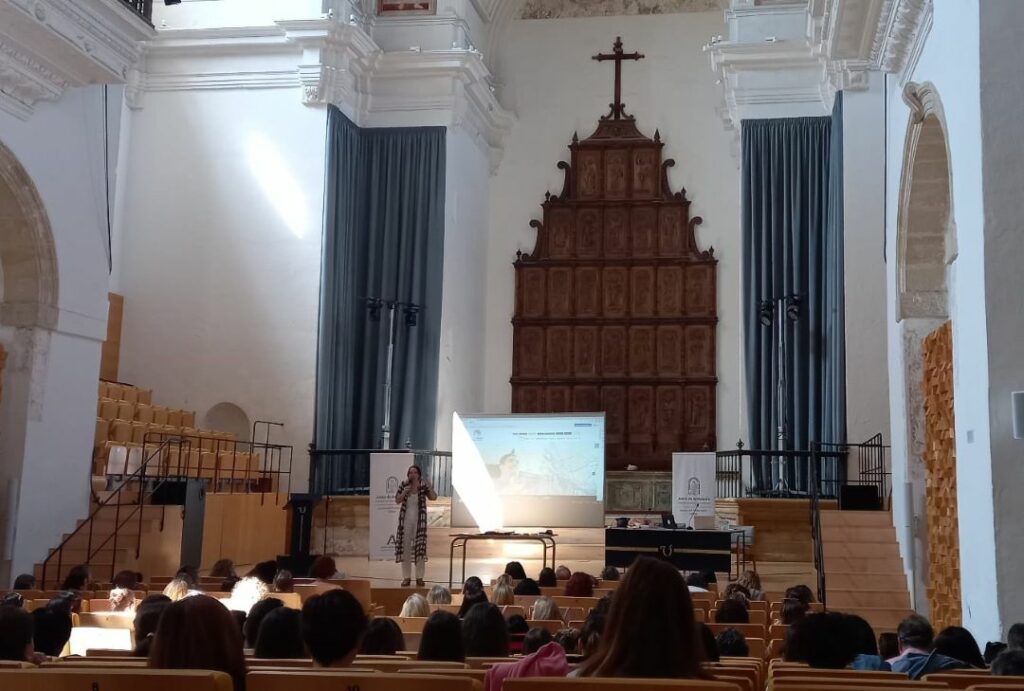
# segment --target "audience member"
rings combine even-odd
[[[385,617],[376,617],[370,621],[360,646],[359,653],[369,655],[393,655],[400,651],[405,649],[405,642],[403,634],[399,626],[393,619]]]
[[[506,621],[510,637],[519,636],[525,636],[525,634],[529,632],[530,628],[525,617],[519,614],[515,614],[506,618]]]
[[[219,579],[236,578],[237,574],[232,559],[223,558],[215,562],[209,573],[210,579]]]
[[[255,658],[272,659],[301,659],[307,657],[301,634],[301,616],[300,611],[286,607],[280,607],[268,612],[260,625],[254,648]]]
[[[233,588],[226,604],[231,609],[243,612],[248,615],[256,604],[268,596],[269,590],[267,583],[259,577],[253,576],[246,576],[237,582]]]
[[[983,669],[987,667],[977,642],[973,636],[967,629],[957,626],[951,626],[942,630],[935,638],[933,648],[937,653],[960,661],[971,667]]]
[[[116,574],[112,580],[111,585],[113,589],[119,589],[136,590],[141,582],[141,574],[128,570],[122,570]]]
[[[575,572],[568,580],[565,587],[564,595],[568,597],[593,597],[594,593],[594,578],[585,572]]]
[[[83,600],[79,591],[71,590],[61,592],[47,604],[47,607],[59,609],[68,613],[69,615],[81,613]]]
[[[717,584],[717,576],[716,572],[712,569],[705,569],[700,572],[702,576],[707,584]]]
[[[785,657],[786,661],[803,662],[813,668],[828,669],[841,669],[846,667],[856,658],[853,648],[846,639],[847,625],[844,615],[837,612],[810,613],[790,627],[785,638]]]
[[[454,614],[444,611],[435,611],[428,618],[422,631],[417,659],[421,661],[444,661],[463,662],[465,658],[462,633],[462,623]]]
[[[5,594],[0,599],[0,607],[13,607],[20,608],[24,607],[25,601],[25,597],[19,592],[13,591]]]
[[[246,670],[242,636],[234,619],[225,607],[215,599],[204,595],[195,595],[167,605],[160,618],[152,644],[148,660],[149,667],[157,669],[195,669],[221,671],[231,676],[234,682],[235,691],[244,691]]]
[[[198,570],[196,567],[189,565],[182,565],[179,569],[175,577],[184,580],[188,583],[190,589],[197,589],[200,582]]]
[[[406,598],[399,616],[423,618],[430,616],[430,606],[426,598],[422,595],[418,593],[414,593]]]
[[[11,607],[0,607],[0,660],[25,662],[34,660],[34,624],[32,615],[23,609]]]
[[[784,599],[795,599],[807,605],[809,605],[815,601],[813,593],[807,585],[800,584],[789,588],[784,592]]]
[[[507,606],[515,604],[515,598],[512,586],[507,583],[501,583],[493,588],[492,595],[492,602],[498,606]]]
[[[450,591],[446,587],[439,585],[434,585],[430,590],[426,597],[428,604],[434,605],[432,604],[446,605],[451,604],[452,598]]]
[[[254,578],[258,579],[267,586],[272,586],[277,572],[276,562],[272,560],[260,562],[253,566],[251,570],[246,574],[246,578]]]
[[[579,649],[580,631],[570,628],[566,628],[558,630],[554,635],[553,640],[561,646],[567,655],[579,653]]]
[[[687,587],[678,571],[670,563],[642,556],[635,561],[616,592],[598,650],[578,667],[580,677],[634,677],[707,678],[700,666],[704,656],[701,644],[698,639],[693,607]]]
[[[542,592],[540,587],[537,582],[530,578],[527,578],[520,581],[516,584],[513,592],[515,595],[532,596],[540,596]]]
[[[83,565],[79,565],[72,568],[68,573],[61,586],[60,590],[66,591],[68,590],[81,591],[86,590],[90,582],[90,575],[88,566]]]
[[[736,584],[744,587],[747,591],[748,599],[755,601],[763,601],[765,597],[759,574],[755,571],[751,570],[745,570],[736,581]]]
[[[179,601],[189,596],[191,589],[189,582],[185,579],[181,578],[175,578],[166,585],[162,593],[172,601]]]
[[[261,625],[264,619],[268,614],[276,609],[284,607],[284,602],[277,598],[270,597],[262,600],[254,604],[250,610],[243,626],[244,644],[246,648],[251,649],[255,647]]]
[[[535,652],[545,645],[553,641],[553,636],[548,630],[541,628],[534,628],[527,631],[523,639],[522,650],[522,655],[529,655]]]
[[[983,657],[986,665],[991,666],[992,663],[999,654],[1008,649],[1008,647],[1006,643],[996,641],[996,642],[991,641],[986,644],[986,648]]]
[[[484,602],[471,607],[463,620],[463,643],[466,657],[504,657],[509,655],[509,636],[506,622],[500,611],[495,605]]]
[[[545,567],[540,571],[537,582],[540,587],[557,587],[557,578],[555,572],[555,570],[550,567]]]
[[[349,667],[357,654],[361,639],[368,627],[368,620],[358,600],[348,591],[336,589],[310,597],[304,604],[301,619],[303,640],[317,667]]]
[[[504,584],[511,586],[513,585],[513,580],[511,576],[506,573],[501,573],[497,578],[492,581],[492,588]]]
[[[993,676],[1024,676],[1024,650],[1017,648],[1008,648],[998,655],[993,662],[991,668],[991,672]]]
[[[708,584],[703,575],[697,572],[692,572],[685,577],[685,582],[690,592],[708,592]]]
[[[36,583],[36,578],[30,574],[21,574],[15,578],[13,585],[13,590],[31,590],[35,589]]]
[[[743,602],[736,599],[731,598],[720,602],[714,614],[714,622],[722,624],[743,624],[750,623],[749,613]]]
[[[567,580],[571,578],[572,573],[565,565],[560,565],[555,569],[556,580],[560,581]]]
[[[1007,634],[1007,645],[1009,649],[1016,650],[1024,650],[1024,623],[1016,623],[1011,625]]]
[[[38,653],[52,657],[57,657],[61,655],[71,636],[72,628],[72,618],[69,612],[64,611],[58,608],[45,607],[32,612],[34,635],[34,649]]]
[[[292,572],[288,570],[279,570],[274,577],[273,586],[274,592],[281,593],[294,593],[294,578]]]
[[[246,613],[238,610],[230,609],[229,612],[236,624],[238,631],[242,635],[244,641],[244,632],[245,624],[248,618]]]
[[[782,601],[779,618],[776,623],[788,626],[792,626],[806,616],[810,609],[809,604],[795,598],[787,598]]]
[[[510,576],[515,582],[526,578],[527,576],[523,565],[517,561],[508,562],[505,567],[504,573]]]
[[[496,664],[489,668],[486,673],[484,685],[485,691],[501,691],[504,680],[511,678],[546,677],[565,677],[570,670],[564,649],[556,643],[549,642],[531,654],[527,655],[515,662]],[[534,631],[544,631],[538,629]]]
[[[118,587],[111,590],[108,597],[111,612],[130,612],[134,611],[136,604],[134,590]]]
[[[144,598],[136,609],[134,621],[135,647],[132,652],[132,656],[148,658],[154,636],[157,629],[160,617],[167,606],[171,604],[171,600],[167,596],[156,594]]]
[[[728,583],[722,592],[721,599],[729,599],[738,594],[742,596],[741,602],[745,603],[745,606],[749,609],[750,592],[746,587],[737,583]]]
[[[880,657],[884,660],[891,660],[899,655],[899,639],[895,632],[885,632],[878,635],[878,649]]]
[[[749,656],[749,647],[743,634],[735,628],[727,628],[716,636],[716,642],[717,650],[720,656],[745,657]]]
[[[316,559],[311,566],[309,574],[311,578],[318,580],[325,581],[336,578],[337,574],[337,569],[335,560],[329,556],[323,555]]]
[[[893,671],[907,674],[912,679],[919,679],[926,674],[944,670],[966,667],[966,663],[933,651],[934,631],[928,620],[921,616],[914,614],[904,619],[897,628],[897,634],[899,641],[900,655],[889,661]]]
[[[600,575],[601,580],[615,582],[619,581],[621,577],[619,570],[615,566],[607,565],[602,571]]]
[[[540,621],[564,621],[563,615],[559,607],[553,598],[547,596],[543,596],[534,601],[533,612],[533,619]]]
[[[869,671],[890,671],[890,665],[879,655],[877,641],[874,631],[869,623],[861,617],[856,615],[846,614],[844,620],[846,627],[846,636],[853,658],[851,665],[854,669]]]
[[[460,619],[464,619],[471,608],[475,605],[488,603],[487,596],[483,589],[482,581],[477,577],[474,576],[467,579],[464,584],[462,592],[463,598],[458,614]]]
[[[607,618],[606,614],[595,611],[591,611],[587,616],[580,631],[578,646],[578,650],[579,654],[586,658],[592,655],[597,649],[604,632]]]
[[[698,635],[703,648],[704,656],[705,660],[711,662],[718,662],[720,659],[720,654],[718,649],[716,637],[709,627],[704,622],[697,622],[698,631]]]

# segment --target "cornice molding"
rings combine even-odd
[[[154,28],[119,0],[0,0],[0,108],[22,119],[29,119],[37,102],[58,99],[66,89],[98,83],[124,83],[140,58],[142,43],[156,35]]]

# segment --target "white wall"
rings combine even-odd
[[[280,19],[293,19],[316,18],[322,16],[323,0],[233,0],[197,1],[168,6],[160,2],[153,2],[153,24],[159,29],[188,29],[234,27],[251,27],[269,25]]]
[[[979,73],[979,4],[977,0],[935,0],[933,27],[911,80],[935,84],[945,112],[953,181],[953,206],[959,254],[950,269],[950,315],[953,322],[955,403],[961,575],[964,625],[980,640],[999,640],[1002,627],[994,591],[996,573],[992,477],[989,425],[989,378],[984,246],[979,240],[985,227]],[[909,451],[906,432],[907,388],[916,384],[904,377],[903,344],[909,325],[895,322],[895,297],[889,300],[889,365],[893,443],[894,521],[898,527],[907,522],[908,511],[923,513],[924,506],[908,507],[897,492],[903,481],[914,477],[916,460]],[[902,101],[897,80],[890,80],[888,120],[888,164],[886,216],[889,295],[896,296],[896,246],[897,213],[908,108]],[[907,555],[907,534],[901,531],[901,547]],[[916,529],[920,537],[927,528],[922,520]]]
[[[68,91],[56,103],[39,103],[30,119],[22,121],[0,112],[0,141],[11,150],[30,176],[41,198],[53,233],[58,273],[58,326],[52,331],[0,328],[0,338],[10,350],[4,378],[4,395],[0,407],[0,472],[4,484],[0,517],[5,523],[17,511],[12,543],[5,544],[0,567],[0,581],[8,567],[13,574],[30,570],[87,512],[101,341],[105,336],[107,302],[106,215],[103,184],[102,89],[98,87]],[[16,487],[20,492],[13,503],[7,487]]]
[[[439,363],[436,449],[451,450],[452,412],[472,413],[483,410],[486,305],[489,189],[489,166],[486,156],[461,128],[449,128],[447,134],[447,166],[445,211],[446,219],[440,356]]]
[[[646,60],[624,65],[624,99],[628,112],[636,116],[641,130],[651,137],[658,128],[666,144],[664,155],[678,161],[669,178],[674,189],[685,187],[692,202],[691,214],[703,216],[704,224],[697,230],[699,247],[714,246],[719,263],[718,308],[718,443],[724,449],[747,435],[743,398],[738,161],[730,153],[734,135],[726,131],[716,112],[721,96],[700,46],[710,37],[725,31],[721,12],[664,15],[513,21],[501,45],[499,81],[505,85],[502,101],[517,113],[518,120],[506,142],[504,159],[491,185],[490,238],[487,267],[485,412],[507,412],[510,408],[511,349],[514,279],[512,264],[517,249],[532,252],[535,235],[528,222],[540,217],[544,191],[560,192],[564,174],[555,168],[559,160],[569,160],[567,147],[575,130],[583,138],[589,136],[612,99],[612,66],[593,62],[591,55],[609,51],[616,36],[621,34],[626,49],[646,53]]]
[[[133,112],[122,209],[119,214],[116,290],[125,296],[120,378],[152,389],[157,404],[196,410],[199,420],[217,402],[238,404],[250,418],[283,422],[286,429],[272,432],[272,441],[294,445],[296,466],[291,485],[302,491],[306,486],[307,446],[312,436],[318,313],[326,109],[303,106],[299,88],[146,93],[142,110]]]

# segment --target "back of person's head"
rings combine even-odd
[[[747,589],[749,598],[756,591],[762,591],[761,579],[758,573],[752,570],[745,570],[736,581],[736,584],[742,586]]]
[[[253,566],[246,577],[253,577],[258,579],[268,586],[273,584],[277,571],[276,561],[271,560],[260,562]]]
[[[12,607],[0,607],[0,660],[13,661],[28,661],[34,651],[33,639],[34,635],[34,624],[32,615],[23,609]]]
[[[550,567],[544,567],[540,572],[538,576],[537,583],[540,587],[553,587],[557,586],[557,578],[555,572],[555,570]]]
[[[248,614],[255,605],[267,597],[269,593],[268,585],[261,578],[254,576],[246,576],[237,582],[232,589],[230,597],[231,603],[231,608]]]
[[[462,593],[464,597],[468,596],[471,597],[479,593],[483,592],[483,584],[481,578],[472,575],[471,577],[467,578],[463,586]]]
[[[521,615],[516,614],[506,618],[508,630],[510,635],[525,635],[530,629],[529,625],[525,617]]]
[[[720,656],[715,635],[705,623],[697,621],[698,635],[703,648],[704,656],[705,661],[716,662],[720,661]]]
[[[685,582],[688,587],[691,587],[703,589],[707,589],[708,583],[700,572],[692,572],[685,577]]]
[[[751,595],[750,591],[744,586],[738,583],[729,583],[722,592],[721,599],[729,599],[736,595],[742,595],[742,601],[749,602]]]
[[[335,560],[329,556],[323,555],[314,560],[310,568],[309,574],[311,578],[322,580],[333,579],[337,572],[337,568]]]
[[[703,649],[698,639],[693,607],[689,592],[679,572],[670,563],[642,556],[634,562],[613,598],[604,634],[598,649],[579,669],[580,676],[627,677],[700,678],[704,676],[699,665],[704,658]]]
[[[261,624],[265,617],[271,612],[276,609],[284,607],[284,602],[278,598],[269,597],[254,604],[250,610],[243,626],[244,639],[246,648],[254,648],[256,643]]]
[[[874,631],[869,622],[857,615],[849,614],[844,614],[844,623],[846,627],[846,636],[852,655],[878,655],[878,648],[877,641]]]
[[[470,608],[463,620],[463,643],[466,656],[471,657],[506,657],[509,653],[509,636],[506,622],[501,612],[497,606],[487,603],[479,603]]]
[[[555,570],[556,580],[567,580],[571,577],[572,573],[570,569],[564,565],[559,565]]]
[[[887,660],[899,656],[899,643],[898,636],[893,632],[885,632],[878,635],[878,650],[881,658]]]
[[[462,622],[454,614],[444,611],[435,611],[430,616],[425,624],[421,636],[417,659],[424,661],[445,661],[464,662],[465,656],[462,634]]]
[[[115,575],[111,583],[113,589],[123,589],[132,590],[136,589],[139,584],[138,573],[128,570],[122,570]]]
[[[505,567],[504,573],[510,576],[515,581],[521,580],[527,577],[524,567],[519,561],[512,561],[507,563]]]
[[[968,630],[959,626],[951,626],[942,630],[934,639],[934,649],[938,653],[958,660],[976,668],[983,668],[987,667],[976,640]]]
[[[809,605],[815,601],[813,593],[807,585],[801,584],[787,588],[784,594],[784,599],[795,599]]]
[[[184,565],[179,568],[174,578],[185,580],[188,584],[190,589],[195,589],[199,583],[199,576],[198,569],[194,566],[188,565]]]
[[[172,601],[178,601],[188,596],[191,587],[188,581],[183,578],[175,578],[166,585],[162,593]]]
[[[567,655],[580,654],[580,631],[572,628],[565,628],[557,631],[553,637],[553,641],[559,644]]]
[[[299,659],[307,657],[301,634],[301,616],[300,611],[286,607],[279,607],[266,614],[260,625],[254,648],[255,657],[267,659]]]
[[[516,595],[533,596],[539,596],[542,592],[538,583],[530,578],[526,578],[517,582],[512,592]]]
[[[588,574],[584,572],[575,572],[568,580],[565,587],[565,596],[574,597],[593,597],[593,591],[594,579]]]
[[[512,587],[507,583],[501,583],[494,587],[492,594],[492,600],[495,605],[500,606],[507,606],[515,604],[514,592]]]
[[[910,648],[928,651],[932,650],[934,638],[934,631],[929,621],[924,617],[916,614],[912,614],[901,621],[897,628],[897,633],[901,651]]]
[[[68,573],[61,586],[60,590],[70,590],[81,591],[86,589],[90,579],[89,567],[85,565],[79,565],[72,568]]]
[[[849,665],[856,656],[847,637],[847,625],[844,614],[836,612],[810,613],[788,629],[785,643],[787,661],[804,662],[813,668],[830,669],[842,669]]]
[[[53,657],[59,656],[70,639],[72,630],[72,618],[69,612],[54,608],[46,607],[36,610],[32,613],[34,629],[34,651]]]
[[[445,587],[441,585],[434,585],[428,593],[426,597],[428,604],[440,604],[444,605],[451,604],[452,598],[450,591]]]
[[[510,586],[513,584],[513,577],[506,573],[501,573],[497,578],[492,581],[492,588],[502,584],[506,584]]]
[[[546,596],[542,596],[535,601],[533,607],[533,620],[547,621],[562,620],[562,614],[559,607],[553,598]]]
[[[280,593],[290,593],[294,592],[294,578],[292,572],[288,570],[280,570],[274,575],[273,587],[274,591]]]
[[[67,590],[60,593],[49,601],[47,607],[67,612],[69,615],[73,613],[80,613],[82,608],[82,597],[80,591],[72,590]]]
[[[743,634],[735,628],[727,628],[716,636],[716,644],[719,656],[746,657],[749,655],[749,647]]]
[[[21,574],[16,577],[13,584],[13,590],[31,590],[35,589],[36,583],[36,578],[30,574]]]
[[[233,561],[227,558],[223,558],[215,562],[209,573],[209,578],[214,578],[225,579],[229,577],[233,577],[237,575],[235,569]]]
[[[780,623],[789,626],[794,624],[801,619],[806,616],[810,608],[809,604],[797,598],[787,598],[783,600],[780,612]]]
[[[321,666],[341,665],[348,666],[357,653],[360,641],[368,626],[368,620],[359,602],[350,592],[336,589],[309,598],[304,604],[302,611],[302,633],[303,639],[314,661]]]
[[[486,593],[482,590],[472,591],[472,594],[467,595],[464,590],[463,598],[458,613],[459,618],[464,618],[475,605],[488,603],[488,599]]]
[[[118,612],[132,611],[135,607],[136,603],[134,590],[118,587],[111,590],[108,597],[110,604],[111,611]]]
[[[750,622],[749,612],[742,602],[733,598],[721,601],[715,611],[714,618],[716,623],[731,624],[744,624]]]
[[[995,641],[996,642],[990,641],[986,643],[986,647],[983,656],[986,665],[990,666],[997,656],[1009,648],[1006,643]]]
[[[404,636],[399,626],[393,619],[385,617],[376,617],[370,621],[366,632],[361,641],[359,653],[369,655],[393,655],[405,648]]]
[[[236,621],[229,611],[219,601],[204,595],[195,595],[169,604],[161,615],[149,654],[149,667],[157,669],[196,669],[221,671],[231,675],[237,691],[244,689],[246,669],[243,650],[243,640]]]
[[[135,611],[134,626],[136,646],[132,654],[136,657],[147,657],[163,611],[172,603],[167,596],[154,594],[146,597],[138,606]]]
[[[610,611],[611,604],[613,597],[613,593],[609,593],[600,598],[593,610],[593,611],[607,616]]]
[[[24,607],[25,599],[23,595],[16,591],[5,593],[0,599],[0,606],[5,607],[14,607],[19,608]]]
[[[426,598],[422,595],[418,593],[413,593],[407,597],[400,612],[400,616],[405,617],[428,617],[430,613],[430,606]]]
[[[553,636],[548,630],[541,628],[533,628],[528,631],[523,638],[522,651],[522,655],[528,655],[535,652],[548,643],[553,642]]]
[[[607,615],[596,611],[591,611],[587,616],[580,630],[579,643],[579,653],[585,657],[588,657],[596,651],[600,643],[601,638],[604,634],[607,620]]]
[[[1011,625],[1007,634],[1007,646],[1011,649],[1024,650],[1024,623],[1016,623]]]
[[[991,670],[992,675],[997,676],[1024,676],[1024,650],[1009,648],[999,654],[992,663]]]
[[[717,584],[717,576],[716,572],[712,569],[705,569],[701,571],[701,574],[707,584]]]
[[[619,581],[621,577],[619,569],[614,566],[608,565],[601,571],[600,577],[602,581],[613,581],[611,582]]]

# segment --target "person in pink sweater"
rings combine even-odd
[[[526,656],[515,662],[493,665],[486,673],[484,686],[486,691],[501,691],[503,680],[509,678],[536,677],[564,677],[570,672],[564,649],[558,643],[552,642],[544,645],[533,654]]]

